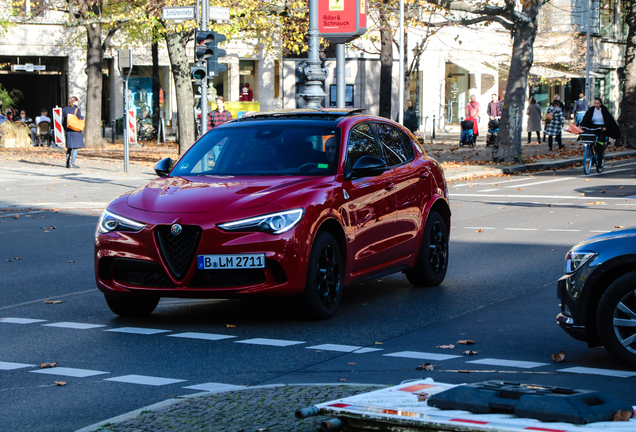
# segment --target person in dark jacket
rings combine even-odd
[[[416,114],[412,108],[412,104],[411,100],[407,100],[405,104],[405,109],[403,119],[404,126],[408,129],[413,133],[417,131],[419,127],[419,123],[418,118]]]
[[[67,127],[67,118],[69,114],[74,114],[82,121],[84,118],[78,106],[78,97],[72,96],[68,102],[68,106],[63,108],[62,113],[62,125],[64,129],[67,149],[66,155],[66,168],[79,168],[79,166],[75,165],[75,162],[79,148],[84,148],[83,133],[82,131],[75,131]]]
[[[594,98],[594,106],[589,109],[585,114],[581,123],[581,127],[593,129],[600,128],[600,129],[593,132],[597,135],[596,149],[602,161],[607,136],[614,139],[619,139],[621,135],[619,127],[608,109],[604,106],[599,98]]]

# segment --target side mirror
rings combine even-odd
[[[356,177],[355,178],[378,175],[384,172],[388,167],[387,163],[383,159],[371,156],[363,156],[354,164],[350,178]]]
[[[155,167],[155,171],[158,176],[163,177],[168,176],[172,168],[172,166],[173,162],[171,158],[164,158],[156,163]]]

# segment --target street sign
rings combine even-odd
[[[24,71],[29,72],[38,71],[42,71],[46,70],[46,66],[44,65],[22,64],[24,65],[12,65],[11,67],[13,71]]]
[[[209,20],[224,21],[229,21],[230,19],[230,9],[225,7],[209,7],[209,11],[208,16]]]
[[[166,7],[162,8],[162,18],[165,20],[191,20],[195,19],[195,6],[183,6],[181,7]]]
[[[349,42],[366,33],[367,16],[366,0],[318,0],[318,7],[319,22],[318,29],[321,37],[338,44]]]

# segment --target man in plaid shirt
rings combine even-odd
[[[217,99],[217,108],[215,111],[208,113],[207,118],[207,131],[226,122],[232,119],[232,116],[230,112],[224,109],[224,99],[221,95]]]

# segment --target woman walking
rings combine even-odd
[[[84,148],[83,133],[82,131],[76,131],[69,128],[67,124],[68,115],[76,115],[82,121],[84,118],[78,106],[78,97],[72,96],[68,102],[68,106],[63,108],[62,113],[62,124],[65,130],[66,146],[67,150],[66,155],[66,168],[81,168],[75,164],[75,162],[79,148]]]
[[[552,120],[547,123],[546,122],[545,135],[548,135],[548,145],[551,152],[553,149],[553,137],[561,150],[563,146],[561,138],[562,129],[564,124],[564,115],[562,110],[560,106],[560,101],[555,99],[550,106],[547,111],[546,116],[546,121],[548,117],[549,118],[548,114],[552,114]]]
[[[528,139],[528,144],[532,143],[531,142],[531,138],[532,132],[536,132],[537,139],[537,143],[540,143],[542,111],[540,106],[536,101],[535,97],[531,97],[529,101],[529,105],[525,113],[528,115],[527,129]]]

